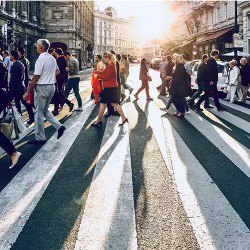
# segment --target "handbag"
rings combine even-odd
[[[26,102],[31,105],[35,104],[34,103],[34,90],[31,90],[28,95]]]
[[[152,81],[152,77],[149,75],[148,74],[147,79],[150,83]]]

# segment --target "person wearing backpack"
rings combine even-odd
[[[1,119],[0,122],[0,145],[10,157],[12,162],[10,167],[8,168],[11,169],[16,166],[22,154],[16,150],[15,146],[13,144],[5,135],[1,130]],[[1,88],[0,89],[0,113],[2,113],[7,106],[9,102],[8,101],[8,95],[6,91]]]

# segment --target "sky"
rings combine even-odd
[[[132,16],[136,17],[135,24],[135,29],[138,36],[143,40],[142,43],[145,43],[152,39],[161,39],[164,31],[168,25],[172,22],[173,15],[170,15],[164,0],[118,0],[114,1],[106,0],[96,0],[96,4],[102,12],[106,7],[111,6],[117,11],[118,16],[126,19]]]

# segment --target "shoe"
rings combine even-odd
[[[126,95],[122,94],[121,95],[121,104],[123,102],[126,97]]]
[[[128,119],[127,118],[120,124],[118,125],[121,126],[122,126],[126,123],[128,123]]]
[[[54,110],[53,112],[52,110],[52,114],[55,116],[56,116],[60,113],[59,112]]]
[[[46,143],[46,140],[41,140],[41,141],[34,139],[31,140],[30,141],[29,139],[28,144],[32,144],[41,145]]]
[[[102,128],[102,121],[101,121],[97,123],[96,122],[92,123],[91,126],[99,128]]]
[[[174,115],[175,116],[179,118],[181,118],[185,116],[186,115],[180,112],[175,112]]]
[[[70,104],[69,105],[69,112],[72,112],[74,107],[74,104],[72,103]]]
[[[230,101],[231,100],[227,98],[223,99],[226,101]]]
[[[57,139],[61,138],[64,133],[66,129],[67,128],[62,125],[58,131],[58,134]]]
[[[190,115],[192,113],[190,111],[186,111],[185,114],[186,115]]]
[[[203,109],[198,105],[194,105],[195,110],[199,111],[203,111]]]
[[[205,105],[204,108],[211,109],[215,108],[214,107],[209,105]]]
[[[149,101],[153,101],[153,98],[151,97],[147,97],[146,100]]]
[[[223,107],[220,107],[216,109],[219,111],[225,111],[227,110]]]
[[[15,158],[13,159],[12,160],[12,165],[8,168],[10,169],[14,168],[17,164],[22,154],[20,152],[16,152],[15,154]]]
[[[137,101],[139,99],[138,95],[135,94],[134,96]]]
[[[31,119],[27,121],[27,124],[30,125],[34,123],[34,119]]]
[[[74,109],[74,111],[83,111],[83,108],[81,107],[77,107],[79,108]]]
[[[160,110],[162,110],[164,112],[168,113],[168,109],[166,107],[164,108],[160,108]]]
[[[129,94],[131,94],[132,93],[134,89],[132,88],[129,90]]]

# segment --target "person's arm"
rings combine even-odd
[[[109,80],[113,77],[113,73],[111,68],[110,67],[106,67],[103,72],[100,72],[102,73],[96,75],[97,78],[101,80]]]
[[[34,89],[37,84],[38,81],[40,77],[39,75],[34,75],[32,79],[29,84],[25,94],[23,95],[23,99],[25,100],[27,99],[30,92],[31,91]]]

